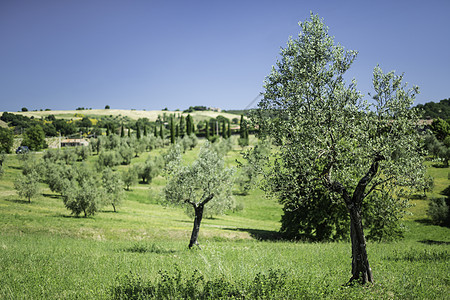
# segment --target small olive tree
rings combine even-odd
[[[122,180],[125,186],[126,186],[126,190],[129,191],[131,186],[137,183],[138,179],[137,175],[137,171],[136,168],[132,167],[130,167],[125,171],[123,171],[122,176]]]
[[[224,160],[218,156],[216,152],[212,150],[210,145],[207,141],[201,149],[197,159],[192,164],[187,166],[179,165],[178,168],[172,168],[168,175],[168,179],[167,184],[164,190],[165,195],[164,202],[171,205],[183,206],[187,205],[192,207],[194,211],[194,224],[189,244],[189,249],[194,245],[198,245],[198,236],[201,222],[203,217],[205,206],[207,206],[210,214],[221,214],[235,206],[234,200],[232,197],[232,190],[234,169],[224,167]]]
[[[92,177],[88,177],[80,181],[71,181],[69,187],[64,191],[63,202],[67,209],[71,210],[72,214],[78,216],[82,213],[84,213],[84,218],[95,214],[99,209],[101,205],[102,191],[98,188],[96,180]]]
[[[102,173],[102,183],[104,191],[104,200],[105,204],[111,204],[115,213],[116,211],[116,206],[120,205],[124,198],[123,183],[118,173],[113,172],[110,168],[106,168]]]
[[[14,183],[14,187],[16,190],[19,196],[25,198],[31,203],[31,198],[35,197],[39,192],[40,191],[39,184],[39,175],[34,171],[31,172],[25,175],[21,175],[16,179]]]

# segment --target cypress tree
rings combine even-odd
[[[131,137],[131,130],[132,129],[128,128],[128,137]]]
[[[209,126],[209,121],[204,121],[206,122],[205,133],[206,139],[208,140],[210,139]]]
[[[188,136],[190,136],[192,132],[192,122],[190,114],[189,113],[186,119],[186,132]]]
[[[124,131],[124,127],[122,123],[121,130],[121,137],[123,138],[125,134]]]
[[[230,138],[231,136],[231,121],[229,120],[227,120],[228,126],[227,137]]]
[[[141,138],[141,134],[139,125],[137,125],[137,128],[136,133],[137,139],[140,139]]]
[[[241,139],[245,138],[245,133],[244,128],[245,124],[244,117],[245,116],[241,115],[240,124],[240,138],[243,138]]]
[[[170,121],[170,135],[171,143],[174,144],[175,142],[175,133],[174,118],[172,117]]]
[[[154,131],[154,136],[157,137],[158,136],[157,127],[155,124]]]
[[[186,132],[186,124],[184,116],[181,116],[179,126],[179,134],[178,136],[184,137],[184,136]]]
[[[144,136],[146,136],[148,135],[147,129],[147,126],[144,126],[144,134],[143,132]]]
[[[222,136],[223,138],[227,138],[226,124],[225,119],[222,123]]]
[[[164,139],[163,126],[162,122],[161,124],[160,122],[160,138],[163,139]]]

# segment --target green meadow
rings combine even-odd
[[[5,172],[0,181],[0,299],[97,299],[126,298],[143,290],[153,290],[156,298],[201,298],[202,292],[213,290],[211,298],[306,299],[450,299],[450,228],[431,225],[426,214],[428,199],[412,199],[411,214],[403,220],[407,228],[404,240],[388,243],[368,242],[369,259],[374,274],[375,284],[349,287],[345,285],[351,275],[351,246],[349,242],[315,243],[283,241],[278,236],[282,208],[275,199],[267,198],[261,190],[255,190],[244,196],[239,194],[236,186],[235,198],[240,209],[222,216],[203,219],[199,240],[202,249],[187,247],[193,223],[182,208],[166,207],[158,203],[166,180],[159,176],[149,184],[136,184],[126,194],[126,199],[115,214],[110,207],[105,207],[93,217],[73,217],[65,207],[60,196],[51,192],[43,183],[40,194],[29,203],[17,195],[13,187],[13,181],[20,174],[22,163],[17,155],[9,155],[4,165]],[[427,197],[437,197],[449,184],[448,175],[450,168],[439,168],[430,163],[427,168],[435,180],[435,188]],[[236,159],[241,159],[241,149],[236,146],[226,157],[227,164],[236,166]],[[149,155],[158,155],[164,149],[142,154],[131,163],[143,162]],[[198,152],[198,148],[185,154],[186,161],[192,161]],[[94,166],[97,156],[90,156],[88,163]],[[119,166],[118,171],[128,167]]]

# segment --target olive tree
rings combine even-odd
[[[84,218],[95,214],[99,209],[101,205],[101,201],[103,192],[97,185],[96,181],[91,175],[83,179],[74,180],[70,181],[70,185],[66,189],[63,194],[63,202],[67,209],[71,210],[72,214],[78,216],[82,213],[84,213]]]
[[[299,23],[301,31],[297,39],[290,38],[286,47],[281,50],[281,58],[265,80],[264,93],[254,120],[262,131],[273,138],[279,149],[275,156],[273,165],[267,176],[268,190],[281,197],[294,193],[298,195],[300,202],[309,201],[311,195],[320,187],[344,203],[350,218],[350,233],[352,249],[352,276],[349,282],[358,281],[362,283],[374,282],[368,259],[362,221],[363,201],[370,199],[369,195],[378,191],[387,192],[390,202],[400,198],[403,188],[417,183],[424,173],[418,133],[415,127],[417,123],[417,113],[411,107],[418,88],[408,88],[402,77],[391,72],[384,74],[378,65],[373,72],[374,97],[369,101],[364,100],[354,81],[347,85],[344,81],[344,75],[356,58],[357,52],[345,49],[334,42],[322,20],[317,15],[311,15],[311,20]],[[378,205],[383,206],[386,202],[380,201]]]
[[[39,175],[34,171],[25,175],[21,174],[14,182],[14,187],[16,190],[19,196],[25,198],[31,203],[31,198],[35,197],[39,193],[40,189],[39,184]]]
[[[126,190],[129,191],[131,186],[137,183],[138,179],[137,176],[137,172],[136,168],[132,167],[129,167],[127,170],[122,172],[122,180],[125,186],[126,186]]]
[[[120,205],[124,198],[123,183],[119,174],[114,172],[109,168],[106,168],[102,173],[102,185],[104,190],[105,204],[111,204],[113,208],[114,212],[116,212],[116,206]]]
[[[225,168],[223,159],[218,156],[216,152],[212,150],[210,145],[207,141],[201,149],[197,159],[190,165],[185,166],[180,164],[177,168],[173,168],[169,174],[167,184],[164,190],[165,195],[164,202],[171,205],[183,206],[187,205],[192,207],[194,211],[194,224],[189,244],[189,249],[198,244],[198,237],[200,226],[203,216],[205,207],[208,207],[209,213],[213,214],[221,214],[234,207],[234,201],[232,197],[232,187],[234,170],[230,168]]]

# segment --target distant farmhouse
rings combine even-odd
[[[71,147],[84,146],[88,146],[89,144],[89,142],[87,140],[83,139],[66,139],[61,141],[61,147]]]

